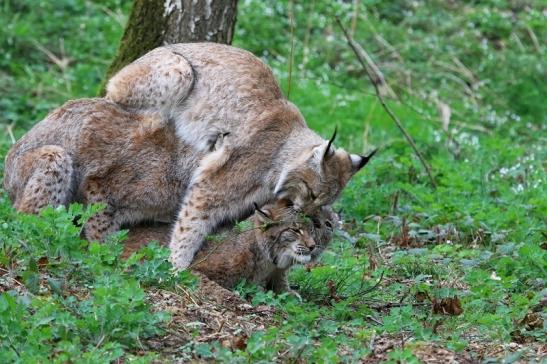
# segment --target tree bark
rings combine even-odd
[[[237,0],[135,0],[116,55],[109,67],[104,81],[100,91],[101,96],[105,92],[104,88],[108,79],[123,67],[154,48],[167,44],[203,41],[208,41],[228,44],[232,41],[237,12]]]

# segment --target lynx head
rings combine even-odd
[[[330,207],[323,212],[322,208],[315,216],[304,216],[293,212],[283,202],[279,202],[275,205],[268,205],[261,209],[257,208],[255,213],[254,222],[258,228],[256,233],[261,251],[271,262],[281,269],[286,269],[297,263],[304,264],[316,259],[329,243],[332,237],[332,233],[335,223],[332,218]]]
[[[312,261],[317,260],[320,254],[327,248],[331,241],[335,230],[339,224],[339,220],[338,215],[334,212],[330,206],[322,206],[313,213],[307,216],[311,221],[311,233],[315,243],[315,248],[312,252]]]
[[[313,211],[318,207],[333,203],[353,175],[367,164],[376,151],[376,149],[366,156],[350,154],[342,149],[335,149],[332,143],[336,136],[336,129],[330,140],[311,148],[308,152],[304,153],[282,172],[274,191],[275,196],[279,200],[285,199],[291,202],[296,211]]]

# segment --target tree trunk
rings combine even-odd
[[[149,51],[161,45],[188,42],[207,41],[230,44],[232,40],[237,11],[237,0],[135,0],[117,53],[108,70],[100,92],[103,96],[107,80],[123,67]]]

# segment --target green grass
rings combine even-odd
[[[415,362],[414,349],[428,342],[462,353],[474,343],[500,344],[515,341],[530,346],[545,343],[545,325],[527,325],[529,316],[537,314],[545,321],[545,310],[539,303],[546,294],[546,179],[545,44],[547,29],[541,1],[514,2],[498,0],[469,2],[413,1],[362,1],[354,20],[352,3],[317,1],[295,3],[294,62],[289,98],[298,105],[312,128],[327,138],[338,125],[338,145],[357,153],[381,146],[378,156],[351,182],[336,206],[344,220],[344,231],[314,269],[296,268],[290,279],[305,299],[302,304],[292,297],[264,292],[243,283],[237,290],[254,304],[274,305],[278,310],[277,324],[248,338],[245,349],[231,351],[214,342],[192,346],[192,355],[229,362],[283,361],[326,362],[354,362],[370,354],[370,343],[380,337],[395,338],[397,344],[383,359],[393,362]],[[165,314],[152,311],[145,300],[146,287],[173,288],[176,283],[191,284],[188,276],[171,277],[165,249],[151,247],[129,263],[120,260],[120,236],[108,244],[87,246],[73,222],[78,217],[83,220],[92,212],[75,206],[67,210],[48,210],[39,217],[15,214],[5,194],[0,200],[0,279],[17,280],[16,289],[0,294],[0,361],[32,362],[46,358],[51,361],[104,362],[120,359],[151,361],[158,353],[136,357],[140,340],[161,333],[169,319]],[[0,63],[0,125],[5,131],[0,137],[0,156],[4,156],[11,143],[10,130],[16,139],[54,108],[69,99],[94,96],[117,46],[130,5],[129,1],[90,2],[81,0],[43,1],[4,1],[0,7],[0,44],[4,53]],[[288,90],[291,36],[287,2],[240,1],[235,45],[251,50],[273,67],[284,89]],[[332,19],[336,13],[348,27],[355,20],[354,38],[370,52],[401,100],[389,102],[432,166],[439,188],[433,189],[414,153],[377,101],[366,78]],[[462,315],[434,313],[431,302],[455,297],[461,302]],[[453,117],[444,131],[438,111],[439,101],[449,106]]]

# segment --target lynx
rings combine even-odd
[[[355,155],[333,147],[334,137],[327,141],[308,128],[298,109],[284,97],[270,69],[260,60],[249,52],[229,46],[211,43],[173,44],[157,48],[119,71],[108,83],[106,97],[131,112],[158,112],[168,124],[174,126],[177,137],[200,152],[207,153],[195,170],[179,211],[177,221],[169,242],[175,267],[184,268],[190,264],[204,237],[224,222],[237,220],[248,216],[253,204],[263,205],[274,200],[286,199],[292,203],[295,210],[308,211],[333,202],[352,176],[366,164],[374,152],[366,156]],[[210,152],[211,140],[215,140],[219,134],[224,136],[222,147]]]
[[[12,147],[6,158],[4,186],[18,211],[35,213],[45,206],[76,202],[105,204],[105,209],[88,221],[84,234],[88,240],[102,240],[109,234],[121,228],[149,220],[175,223],[170,240],[173,265],[181,270],[188,267],[205,236],[223,225],[250,216],[255,202],[260,206],[275,201],[289,201],[295,210],[310,211],[333,202],[352,176],[368,162],[373,153],[363,157],[334,148],[332,140],[324,140],[309,128],[296,107],[282,97],[279,87],[268,67],[248,52],[224,45],[196,43],[175,45],[157,49],[122,70],[109,83],[107,99],[85,99],[68,102],[37,124]]]
[[[4,186],[17,210],[28,213],[36,213],[47,205],[62,205],[72,202],[105,204],[105,209],[90,219],[83,230],[87,240],[101,240],[109,234],[118,230],[124,225],[129,225],[148,220],[172,223],[191,177],[203,154],[180,142],[171,126],[162,124],[161,119],[152,114],[133,114],[104,99],[84,99],[69,102],[53,112],[21,138],[12,148],[6,157]]]
[[[269,205],[261,209],[257,209],[254,215],[249,218],[250,228],[239,233],[229,232],[220,243],[206,240],[197,253],[190,267],[226,288],[231,289],[243,278],[249,281],[273,290],[278,293],[290,291],[287,281],[287,272],[295,264],[315,261],[331,241],[334,229],[338,222],[337,217],[330,207],[320,207],[314,215],[302,218],[291,213],[287,213],[287,208]],[[160,227],[138,227],[130,230],[124,254],[127,256],[149,241],[154,240],[165,244],[169,237],[169,226]]]

